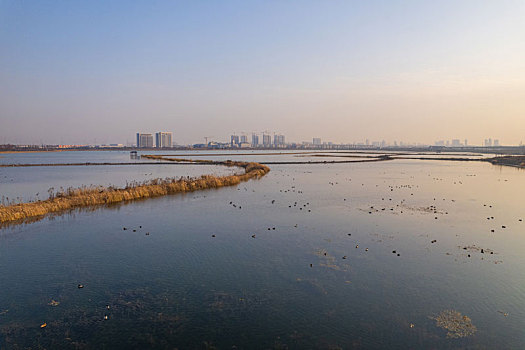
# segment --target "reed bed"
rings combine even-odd
[[[126,201],[162,196],[172,194],[237,185],[242,182],[262,177],[270,171],[268,167],[257,163],[247,162],[237,162],[227,161],[223,162],[203,161],[197,161],[218,165],[243,168],[245,173],[223,176],[204,175],[197,178],[191,178],[187,177],[179,178],[156,179],[140,183],[131,183],[122,188],[95,186],[65,189],[55,193],[51,193],[47,200],[9,205],[0,205],[0,223],[11,222],[82,207],[111,204]],[[156,156],[145,156],[148,158],[174,161],[172,159]],[[176,161],[194,162],[190,160],[185,159]]]

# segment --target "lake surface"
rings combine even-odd
[[[0,348],[131,348],[306,349],[310,348],[403,349],[525,349],[525,224],[525,176],[525,171],[475,162],[396,160],[374,163],[271,165],[271,172],[259,180],[253,180],[234,187],[168,196],[53,216],[34,223],[0,228]],[[0,182],[0,195],[18,193],[25,198],[60,184],[116,184],[156,177],[227,173],[233,170],[211,166],[165,165],[99,167],[0,168],[0,174],[16,180]],[[451,340],[432,318],[447,310],[455,310],[469,317],[478,331],[470,336]],[[79,162],[74,152],[14,154],[1,159],[5,163],[49,162],[54,163]],[[80,152],[83,161],[129,162],[128,153],[108,152]],[[212,158],[261,161],[303,161],[294,155],[232,155]]]

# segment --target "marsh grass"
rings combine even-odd
[[[0,205],[0,223],[4,223],[42,216],[51,213],[56,213],[82,207],[113,204],[118,202],[162,196],[170,194],[189,192],[235,185],[248,180],[262,177],[271,170],[267,167],[257,163],[228,161],[222,162],[205,161],[201,160],[196,162],[233,167],[239,167],[244,169],[244,173],[224,176],[204,175],[197,178],[188,177],[157,179],[141,182],[135,182],[129,183],[123,188],[96,186],[84,186],[77,188],[60,189],[56,191],[49,189],[49,199],[26,203],[18,203],[7,205]],[[157,156],[145,156],[152,159],[174,160]],[[191,160],[184,159],[175,161],[195,162]]]

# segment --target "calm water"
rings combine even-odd
[[[272,171],[261,180],[249,181],[236,187],[157,198],[93,210],[83,210],[30,224],[0,228],[0,347],[95,348],[279,348],[350,348],[521,349],[525,348],[525,226],[525,210],[525,172],[482,163],[401,160],[384,162],[322,165],[272,165]],[[198,166],[133,166],[91,170],[88,183],[122,182],[139,179],[142,173],[182,175],[191,169],[198,175]],[[452,308],[471,318],[478,331],[471,337],[450,340],[430,317]],[[28,182],[37,181],[36,187],[54,186],[53,169],[59,177],[60,168],[19,168],[17,178],[27,176]],[[227,156],[258,161],[298,159],[291,155],[279,156]],[[70,161],[68,152],[46,156],[53,162]],[[23,183],[8,188],[29,192]],[[78,176],[88,168],[74,168]],[[114,154],[98,155],[93,156],[112,158]],[[47,305],[53,300],[61,303],[56,306]],[[8,185],[0,182],[0,193]]]

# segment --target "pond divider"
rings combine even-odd
[[[174,162],[203,163],[231,167],[236,167],[244,169],[244,173],[223,176],[205,175],[195,178],[184,177],[178,178],[155,179],[141,183],[133,183],[122,188],[96,186],[76,188],[70,188],[55,194],[50,194],[50,198],[40,201],[7,205],[0,205],[0,223],[4,223],[42,216],[52,213],[56,213],[82,207],[111,204],[126,201],[162,196],[172,194],[237,185],[242,182],[252,179],[257,179],[267,174],[271,170],[266,166],[258,163],[250,162],[226,161],[212,161],[166,158],[154,155],[142,155],[146,158]]]

